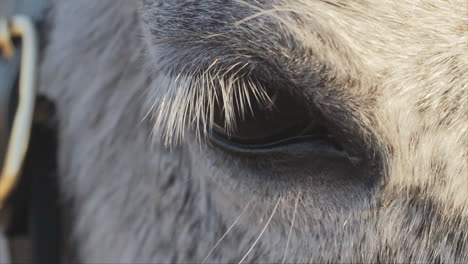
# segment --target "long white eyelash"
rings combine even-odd
[[[215,101],[222,102],[225,122],[224,126],[229,134],[236,128],[236,115],[239,115],[242,119],[245,115],[246,111],[253,111],[252,103],[257,102],[264,105],[272,104],[272,102],[264,87],[257,82],[247,77],[240,74],[241,70],[248,65],[235,64],[226,71],[222,72],[218,70],[214,70],[215,61],[210,67],[210,71],[206,71],[198,75],[191,72],[177,74],[177,78],[166,77],[159,84],[156,91],[158,97],[152,109],[152,116],[154,120],[153,132],[157,135],[161,135],[163,141],[166,146],[170,146],[176,144],[182,140],[189,126],[194,129],[196,137],[200,139],[205,136],[212,128],[214,121]]]

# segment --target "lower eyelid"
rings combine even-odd
[[[292,137],[274,142],[265,144],[251,145],[243,145],[230,142],[226,141],[224,138],[212,132],[209,136],[210,140],[213,144],[221,147],[227,149],[238,152],[263,153],[272,152],[276,152],[284,150],[288,145],[297,144],[301,144],[306,145],[307,143],[314,142],[319,148],[323,150],[320,146],[328,145],[327,150],[330,146],[329,142],[325,139],[323,137],[310,135]],[[341,150],[337,150],[336,153],[341,153]]]

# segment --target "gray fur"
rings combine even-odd
[[[468,263],[468,228],[467,117],[466,113],[468,70],[466,1],[362,0],[357,1],[281,0],[270,1],[120,0],[53,0],[49,16],[46,43],[41,66],[40,90],[56,100],[60,115],[60,169],[63,204],[69,217],[69,245],[81,263],[174,263],[201,262],[245,208],[244,213],[206,260],[217,263],[238,262],[245,256],[248,262],[281,262],[287,245],[286,262],[399,262],[426,262]],[[199,118],[211,118],[190,98],[191,86],[178,85],[177,77],[188,80],[214,63],[221,72],[236,63],[246,64],[250,73],[260,74],[287,86],[336,123],[348,145],[365,162],[353,166],[344,161],[330,165],[326,158],[306,155],[297,147],[278,158],[260,157],[254,162],[229,155],[209,145],[203,137],[196,138],[195,128],[182,121],[192,111]],[[161,137],[175,132],[180,141],[168,149]],[[256,245],[252,246],[271,216],[271,220]],[[173,100],[169,108],[160,104],[165,100]],[[201,92],[206,85],[202,83],[195,88]]]

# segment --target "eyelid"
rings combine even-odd
[[[294,137],[268,144],[253,146],[247,146],[236,144],[228,143],[221,137],[215,134],[209,134],[210,142],[215,146],[229,152],[241,154],[249,154],[256,155],[280,153],[284,154],[288,153],[297,154],[302,153],[306,155],[320,155],[321,158],[347,159],[353,166],[357,166],[363,162],[363,158],[355,155],[350,155],[346,150],[334,148],[331,143],[317,136],[310,136],[312,135]]]
[[[216,146],[228,151],[239,153],[260,154],[264,153],[289,152],[294,145],[299,149],[301,149],[305,152],[319,152],[322,154],[328,154],[337,157],[347,158],[350,156],[344,151],[330,147],[330,143],[320,137],[311,135],[292,137],[267,144],[247,146],[242,145],[229,142],[228,144],[225,139],[215,134],[210,134],[210,142]]]

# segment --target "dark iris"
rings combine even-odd
[[[218,103],[215,107],[213,133],[232,144],[252,147],[264,145],[270,145],[291,138],[310,135],[322,130],[316,117],[312,116],[306,106],[286,91],[277,90],[270,93],[271,102],[259,102],[259,100],[251,99],[251,107],[246,107],[243,115],[237,105],[235,108],[235,127],[229,131],[225,128],[225,116],[222,103]]]

